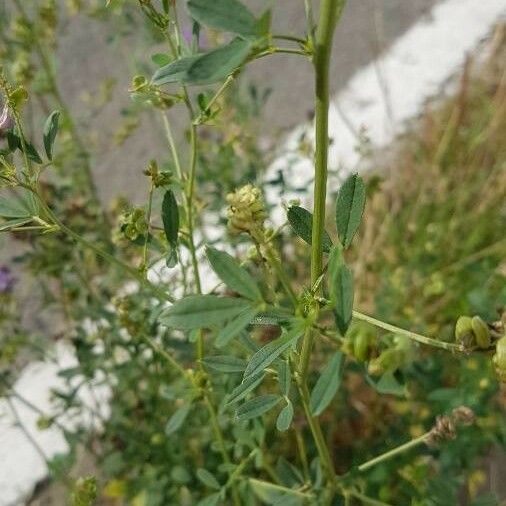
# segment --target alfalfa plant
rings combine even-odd
[[[2,73],[0,85],[5,102],[1,126],[7,137],[7,146],[0,154],[2,185],[19,191],[20,203],[2,200],[2,231],[61,235],[83,250],[92,252],[123,275],[139,282],[139,297],[114,296],[115,313],[108,312],[103,341],[107,347],[107,333],[147,370],[137,371],[165,386],[164,395],[175,406],[162,435],[154,433],[147,445],[187,445],[192,465],[165,476],[156,504],[237,505],[263,503],[275,505],[385,503],[365,496],[361,485],[368,470],[421,444],[434,445],[446,438],[455,438],[457,426],[473,424],[474,412],[462,405],[439,417],[431,430],[344,473],[335,472],[340,453],[327,438],[321,420],[342,384],[347,357],[369,362],[371,374],[386,372],[378,383],[385,392],[393,378],[391,371],[404,360],[410,342],[455,354],[492,353],[499,378],[504,380],[504,321],[487,324],[477,316],[458,318],[454,342],[443,341],[400,328],[363,313],[354,306],[354,275],[345,258],[361,222],[366,198],[365,182],[356,173],[346,179],[337,194],[331,234],[326,231],[329,130],[329,71],[334,33],[345,4],[344,0],[320,0],[318,21],[314,19],[311,0],[304,1],[308,29],[302,37],[271,34],[271,11],[257,17],[237,0],[190,0],[185,4],[192,21],[192,36],[184,38],[175,1],[138,0],[139,7],[167,44],[167,52],[155,55],[159,67],[152,77],[134,76],[131,91],[134,100],[160,110],[173,163],[173,171],[163,170],[152,160],[145,172],[149,182],[148,205],[123,212],[117,230],[112,235],[105,214],[96,213],[98,236],[73,229],[55,211],[43,187],[44,177],[53,165],[61,116],[69,123],[69,110],[49,114],[42,136],[44,156],[26,136],[21,112],[29,94],[22,85],[12,85]],[[229,239],[239,238],[251,246],[250,256],[242,264],[220,245],[203,244],[199,232],[199,129],[220,117],[220,103],[242,70],[256,60],[279,52],[311,60],[315,78],[315,134],[313,212],[294,204],[287,209],[287,219],[293,230],[310,247],[307,286],[298,290],[282,257],[284,235],[269,227],[261,189],[249,183],[226,196]],[[188,157],[181,156],[165,111],[180,104],[188,110]],[[352,319],[388,331],[394,336],[393,345],[374,357],[369,335],[349,333]],[[279,449],[294,435],[300,468],[284,460],[281,469],[273,469],[268,444],[275,426]],[[149,276],[149,265],[162,256],[170,269],[179,266],[184,273],[183,282],[156,283]],[[81,481],[73,494],[75,504],[90,504],[96,495],[95,483],[88,478],[84,489]],[[202,263],[207,261],[222,283],[210,293],[203,293]],[[330,343],[332,352],[321,371],[313,370],[315,345]],[[221,44],[205,52],[199,43],[202,26],[214,30]],[[127,240],[141,252],[137,265],[120,257],[120,240]],[[167,338],[193,345],[193,358],[169,349]],[[98,199],[86,158],[88,190],[95,205]],[[195,86],[216,86],[214,93],[193,92]],[[124,343],[117,328],[127,329],[133,343]],[[125,367],[114,364],[114,373],[123,378]],[[177,283],[181,283],[185,297],[174,296]],[[156,196],[162,196],[161,213],[156,213]],[[139,486],[128,494],[140,501]],[[143,345],[152,350],[147,361]],[[75,128],[70,128],[80,145]],[[154,419],[159,413],[145,413]]]

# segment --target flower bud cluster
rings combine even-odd
[[[145,175],[149,177],[152,181],[154,187],[157,188],[161,187],[168,186],[173,182],[172,176],[172,172],[168,171],[160,171],[156,160],[151,160],[147,168],[144,172]]]
[[[72,494],[72,506],[92,506],[97,498],[97,483],[95,478],[91,476],[87,476],[89,477],[79,478],[76,482]]]
[[[124,212],[119,216],[119,222],[121,235],[131,241],[134,241],[148,232],[148,225],[145,210],[142,208],[134,208]]]
[[[251,184],[248,184],[227,195],[226,199],[229,205],[227,213],[228,223],[228,227],[231,234],[236,235],[242,233],[246,233],[252,236],[259,243],[263,242],[265,235],[264,222],[267,216],[262,195],[260,189],[255,187]]]

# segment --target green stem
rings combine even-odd
[[[425,443],[431,433],[430,431],[417,438],[411,440],[404,444],[399,446],[376,457],[358,466],[358,470],[362,472],[366,471],[376,465],[392,458],[402,453],[420,445]]]
[[[193,122],[198,125],[202,123],[206,115],[210,112],[212,107],[221,96],[228,88],[234,80],[235,78],[234,74],[230,74],[225,81],[208,103],[205,109]]]
[[[146,278],[142,273],[126,264],[109,253],[103,250],[94,244],[78,234],[64,224],[53,212],[46,203],[44,199],[35,191],[35,195],[38,199],[42,209],[54,224],[58,226],[60,230],[85,247],[91,250],[108,262],[120,268],[125,273],[137,280],[142,286],[150,291],[161,300],[172,302],[176,300],[166,292],[150,282]]]
[[[463,352],[465,351],[464,347],[458,344],[442,342],[408,330],[395,326],[354,310],[353,313],[353,317],[358,320],[364,321],[375,326],[394,333],[400,335],[404,336],[419,343],[435,347],[454,352]]]
[[[323,259],[323,237],[324,231],[327,182],[329,137],[328,132],[328,120],[330,97],[329,72],[333,37],[337,22],[344,6],[345,0],[322,0],[320,7],[320,16],[316,34],[315,52],[314,56],[316,97],[315,112],[316,143],[314,196],[311,259],[311,286],[314,286],[322,273]],[[320,426],[318,418],[311,414],[309,403],[309,394],[307,384],[307,377],[312,350],[314,337],[312,329],[308,328],[304,334],[298,371],[298,385],[304,410],[331,490],[335,487],[335,475],[333,463]],[[312,5],[306,2],[307,9]],[[317,293],[322,293],[320,288]]]
[[[147,229],[146,236],[143,247],[143,251],[141,268],[141,272],[147,277],[147,261],[148,245],[151,226],[151,222],[152,208],[153,198],[154,186],[153,182],[151,182],[148,200],[147,221]]]
[[[305,415],[309,425],[316,447],[318,454],[320,458],[322,467],[327,477],[331,489],[333,489],[335,485],[335,478],[334,465],[321,428],[318,418],[312,415],[310,407],[310,396],[306,381],[298,372],[296,378],[299,392]],[[305,336],[306,340],[308,332],[311,332],[311,329],[307,329]]]

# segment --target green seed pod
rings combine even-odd
[[[504,336],[496,342],[496,352],[493,358],[493,363],[495,367],[496,373],[498,377],[501,382],[506,383],[506,336]]]
[[[472,318],[468,316],[460,316],[457,321],[455,327],[455,337],[456,341],[462,344],[466,347],[470,347],[474,345],[474,336],[472,324]]]
[[[472,328],[474,335],[476,343],[480,348],[485,349],[490,346],[491,338],[489,329],[486,323],[478,316],[474,316],[472,319]]]
[[[369,360],[371,352],[371,337],[368,333],[360,332],[354,339],[354,355],[356,359],[363,362]]]

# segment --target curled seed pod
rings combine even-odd
[[[354,339],[353,353],[356,359],[363,362],[370,360],[372,344],[371,335],[366,333],[360,332]]]
[[[506,336],[504,336],[496,342],[496,352],[493,358],[493,363],[495,367],[496,373],[498,377],[501,382],[506,383]]]
[[[472,318],[468,316],[460,316],[457,321],[455,327],[455,337],[456,341],[462,344],[466,347],[470,347],[474,345],[474,336],[472,324]]]
[[[486,323],[478,316],[474,316],[472,319],[472,328],[476,343],[480,348],[485,349],[490,346],[491,338],[490,331]]]

